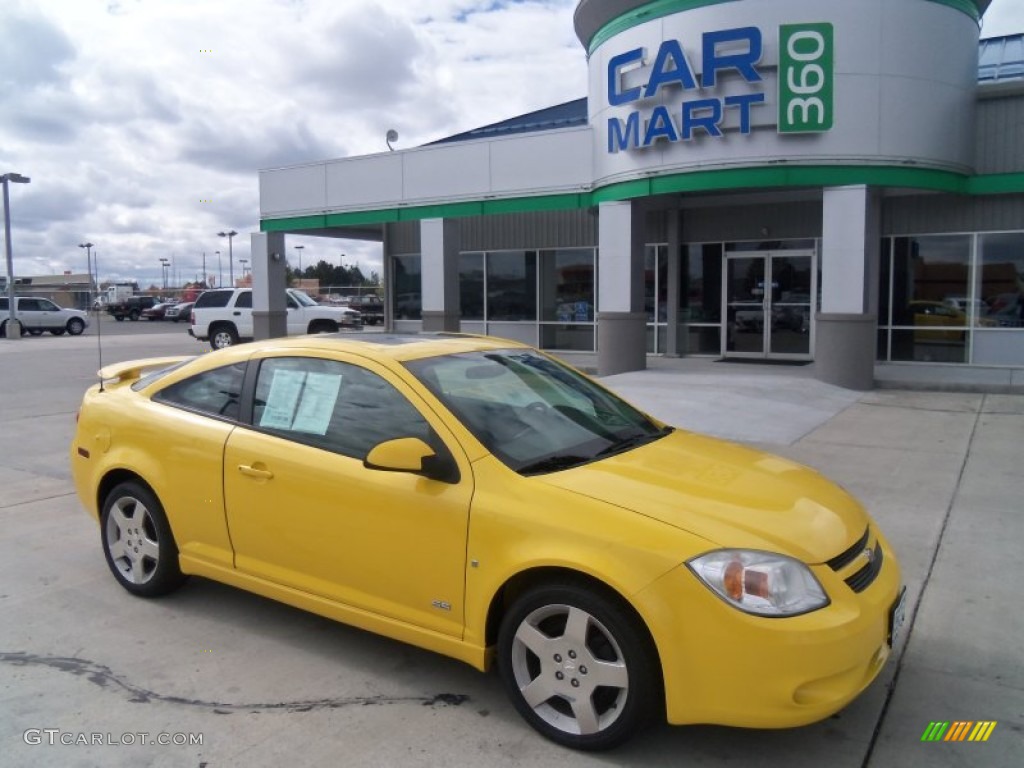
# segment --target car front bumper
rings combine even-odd
[[[750,615],[731,606],[702,584],[684,565],[672,570],[634,598],[653,633],[664,673],[667,720],[674,724],[710,723],[733,726],[767,728],[800,726],[825,719],[852,701],[876,678],[892,652],[889,639],[891,614],[902,589],[899,565],[888,543],[879,535],[877,544],[884,549],[883,565],[871,585],[858,594],[825,565],[811,567],[831,599],[831,605],[801,616],[772,618]]]

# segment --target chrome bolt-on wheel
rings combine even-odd
[[[134,481],[118,485],[110,492],[104,505],[101,520],[101,532],[104,551],[109,567],[121,585],[130,592],[143,596],[158,596],[174,590],[184,580],[178,565],[178,551],[162,508],[155,496],[144,486]]]
[[[532,590],[519,599],[506,616],[499,636],[499,662],[507,689],[518,710],[539,732],[559,743],[581,749],[608,749],[627,739],[649,717],[660,698],[660,674],[649,638],[630,609],[617,601],[583,585],[550,586]]]

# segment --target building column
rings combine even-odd
[[[667,304],[666,321],[666,332],[663,344],[663,356],[678,357],[686,354],[687,347],[680,344],[680,335],[684,345],[688,343],[688,330],[685,318],[680,319],[680,280],[682,245],[682,210],[675,209],[667,212],[667,256],[668,260],[667,277],[668,282],[666,297]]]
[[[877,291],[880,239],[880,198],[878,192],[863,185],[825,188],[823,195],[823,232],[821,252],[821,310],[816,317],[815,374],[820,380],[849,389],[868,390],[874,387],[874,369],[877,341]]]
[[[641,204],[631,201],[613,201],[599,204],[598,296],[598,374],[603,376],[627,371],[642,370],[646,367],[646,315],[643,304],[645,217]]]
[[[285,239],[284,233],[252,233],[251,238],[251,261],[252,273],[254,338],[258,340],[287,336],[287,319]]]
[[[421,256],[422,326],[424,331],[440,331],[457,332],[460,328],[459,286],[458,260],[460,247],[458,222],[450,219],[425,219],[420,221]]]

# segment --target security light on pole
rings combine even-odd
[[[231,230],[226,232],[222,231],[218,233],[218,236],[228,238],[229,246],[229,278],[231,287],[234,287],[233,266],[233,255],[232,238],[238,234],[237,231]]]

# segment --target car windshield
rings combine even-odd
[[[311,299],[308,295],[300,291],[291,291],[290,294],[301,306],[316,306],[316,302]]]
[[[531,350],[514,349],[460,354],[410,361],[405,366],[501,461],[524,476],[570,468],[642,445],[670,433],[671,428],[661,428],[639,411],[567,367]]]

